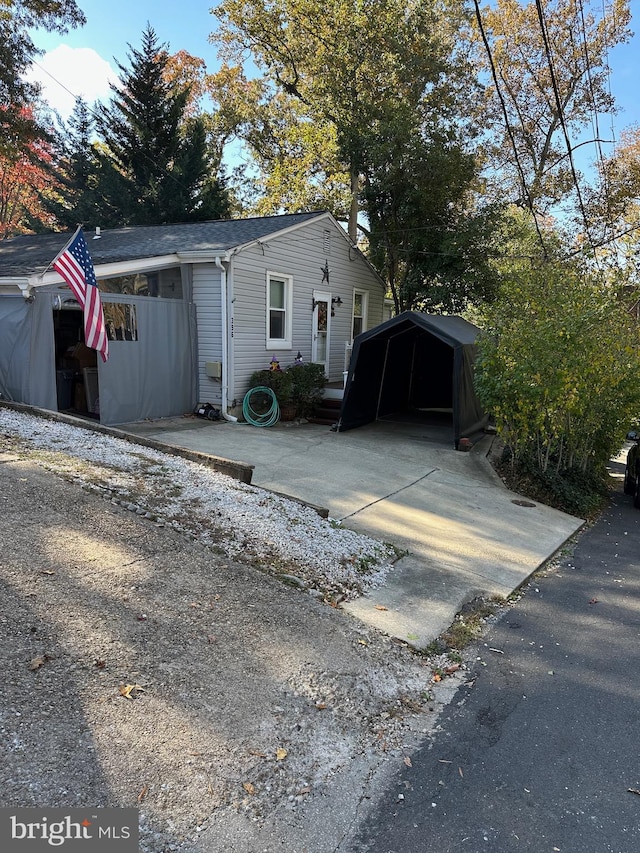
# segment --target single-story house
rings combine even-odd
[[[118,424],[185,413],[208,401],[230,419],[239,412],[253,371],[268,367],[274,356],[285,369],[300,353],[302,360],[323,363],[328,381],[342,381],[354,337],[383,320],[385,287],[382,280],[333,217],[325,211],[254,218],[102,230],[85,234],[100,289],[109,340],[109,359],[105,364],[84,343],[82,312],[67,285],[49,266],[70,238],[71,234],[26,235],[0,241],[0,397],[53,410],[69,410],[98,417],[103,424]]]
[[[417,312],[404,312],[355,337],[337,430],[342,432],[391,415],[406,414],[425,419],[433,413],[445,416],[451,425],[454,444],[457,450],[461,437],[473,438],[485,428],[489,421],[476,394],[474,384],[474,370],[477,353],[476,341],[480,330],[462,317],[450,315],[433,315]]]

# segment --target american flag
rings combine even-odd
[[[79,226],[72,239],[54,261],[52,265],[70,287],[84,312],[85,345],[100,352],[103,362],[108,360],[108,341],[99,290],[92,262],[82,228]]]

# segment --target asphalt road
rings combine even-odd
[[[442,719],[440,732],[411,757],[411,768],[403,763],[350,850],[360,853],[503,853],[521,851],[576,853],[636,853],[640,848],[640,696],[640,514],[622,492],[621,481],[604,516],[581,536],[573,554],[565,556],[540,577],[484,638],[468,685],[462,687]]]

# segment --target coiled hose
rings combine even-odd
[[[280,409],[275,394],[271,388],[264,386],[256,386],[247,392],[243,400],[242,410],[244,419],[253,426],[262,427],[270,427],[276,424],[280,417]],[[259,405],[259,407],[267,410],[262,412],[256,410],[252,405],[252,397],[256,397],[255,405]]]

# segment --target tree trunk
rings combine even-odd
[[[358,171],[352,168],[350,172],[350,178],[351,200],[348,225],[348,234],[354,245],[357,244],[358,218],[359,210],[359,175]]]

